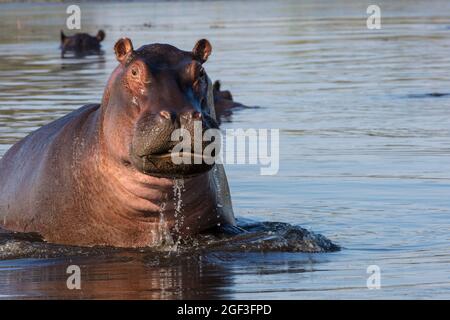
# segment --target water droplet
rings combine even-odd
[[[180,179],[174,179],[173,182],[173,189],[174,211],[175,209],[174,215],[175,221],[174,230],[178,237],[177,240],[177,244],[181,243],[182,238],[181,240],[180,232],[184,223],[183,204],[182,198],[182,194],[185,189],[184,188],[184,179],[182,178]]]

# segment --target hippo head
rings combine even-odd
[[[70,51],[74,52],[77,55],[83,55],[93,53],[98,53],[100,50],[100,43],[104,40],[105,36],[105,32],[103,30],[99,30],[96,36],[92,36],[86,33],[78,33],[71,36],[65,35],[62,29],[60,33],[61,42],[60,46],[61,50],[61,55],[64,56],[65,52]]]
[[[212,49],[208,40],[204,39],[198,41],[192,51],[184,51],[167,44],[149,44],[134,51],[131,39],[123,38],[116,42],[114,49],[119,64],[111,76],[102,102],[103,132],[106,143],[122,163],[148,175],[160,177],[181,177],[192,176],[206,172],[214,166],[211,157],[206,161],[202,151],[213,142],[205,142],[202,135],[206,130],[218,127],[215,117],[211,83],[202,65],[207,61]],[[191,159],[191,161],[179,163],[173,161],[172,152],[174,147],[187,137],[183,135],[180,140],[173,139],[173,133],[177,128],[189,134],[188,151],[182,150],[183,156]],[[200,145],[201,153],[197,152]]]
[[[219,100],[223,99],[224,100],[228,100],[233,101],[233,97],[230,91],[227,90],[223,91],[221,89],[221,82],[218,80],[217,79],[214,83],[213,88],[214,98],[215,100]]]

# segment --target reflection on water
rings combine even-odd
[[[143,255],[139,258],[133,256],[97,257],[94,262],[85,258],[74,258],[69,262],[63,259],[36,260],[32,259],[0,262],[2,292],[0,298],[34,298],[119,299],[218,299],[250,295],[258,283],[260,277],[276,275],[286,281],[301,281],[307,278],[303,273],[314,272],[314,260],[321,260],[321,256],[309,257],[302,254],[275,253],[266,258],[259,254],[236,254],[226,255],[220,254],[196,255],[192,257],[170,257],[165,261],[156,261]],[[66,269],[70,263],[80,266],[82,273],[81,290],[68,290],[66,284],[67,276]],[[285,298],[295,297],[295,293],[286,289]],[[279,298],[281,296],[273,293],[267,297]],[[271,293],[261,291],[260,295],[266,295]],[[240,281],[236,282],[240,278],[245,278],[245,282]]]
[[[448,252],[450,221],[450,127],[449,123],[450,63],[450,2],[381,1],[382,30],[366,30],[366,1],[276,1],[260,3],[215,1],[211,2],[170,2],[111,4],[82,4],[83,31],[94,33],[100,28],[106,31],[103,56],[61,60],[58,51],[59,31],[65,22],[65,5],[0,4],[0,155],[30,131],[84,104],[100,101],[107,78],[116,64],[112,51],[115,40],[123,36],[131,37],[135,46],[153,42],[168,42],[188,51],[199,38],[207,37],[213,43],[213,54],[205,66],[211,78],[221,80],[239,102],[263,107],[236,112],[225,128],[271,127],[281,129],[281,162],[279,175],[272,177],[259,176],[257,167],[227,166],[235,210],[238,215],[266,221],[283,221],[300,225],[321,233],[345,247],[342,252],[325,254],[276,253],[206,253],[189,261],[181,258],[155,261],[143,255],[90,258],[25,259],[0,261],[0,296],[63,297],[222,298],[450,298],[450,256]],[[65,290],[65,268],[72,263],[81,265],[84,272],[82,293]],[[380,265],[382,290],[368,290],[366,268],[374,264]]]
[[[5,262],[0,263],[0,270],[3,274],[2,279],[2,284],[5,288],[0,296],[4,298],[37,298],[41,297],[56,298],[107,299],[178,299],[182,298],[217,299],[227,292],[222,287],[229,285],[230,278],[222,271],[222,267],[217,263],[206,264],[196,259],[188,259],[165,266],[157,266],[147,265],[144,258],[137,260],[125,256],[125,257],[108,258],[98,257],[95,263],[84,262],[83,258],[73,259],[71,263],[79,266],[83,270],[81,290],[68,290],[66,284],[67,276],[66,269],[68,265],[64,259],[34,260],[30,259],[15,261],[12,265]],[[20,296],[23,292],[27,296]]]

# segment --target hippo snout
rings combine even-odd
[[[188,131],[192,139],[192,144],[195,139],[202,139],[194,131],[196,122],[201,125],[202,134],[207,130],[213,128],[218,128],[217,123],[211,118],[203,115],[199,112],[184,112],[178,115],[167,111],[162,111],[155,114],[149,114],[140,119],[136,127],[133,139],[132,148],[132,153],[139,157],[149,156],[155,154],[160,154],[169,152],[178,141],[172,141],[172,134],[174,130],[182,128]]]
[[[134,165],[139,169],[147,173],[157,172],[159,176],[161,172],[167,172],[173,175],[179,175],[199,173],[209,170],[212,166],[207,164],[177,165],[172,163],[170,154],[175,146],[186,138],[190,138],[191,152],[195,157],[195,145],[200,144],[203,150],[212,142],[203,140],[203,136],[206,130],[211,129],[218,129],[218,125],[216,121],[209,116],[196,111],[192,112],[184,112],[177,114],[167,111],[160,111],[162,112],[148,114],[142,117],[137,124],[134,133],[130,152]],[[183,129],[189,133],[178,140],[173,139],[172,135],[176,129]]]
[[[149,114],[143,117],[137,124],[134,134],[131,153],[136,156],[142,158],[140,157],[148,156],[152,154],[161,154],[169,151],[173,145],[171,139],[171,135],[174,130],[177,129],[177,124],[172,114],[165,111],[155,114]]]

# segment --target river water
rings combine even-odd
[[[235,112],[223,128],[280,128],[280,172],[274,176],[261,176],[257,166],[226,165],[236,215],[254,220],[288,222],[322,234],[342,246],[342,250],[334,253],[242,252],[215,253],[154,259],[134,253],[46,259],[25,258],[0,261],[0,298],[142,298],[161,299],[182,298],[307,299],[315,298],[360,299],[450,298],[450,77],[450,1],[377,1],[381,9],[381,30],[369,30],[366,26],[367,1],[310,1],[234,2],[224,1],[202,2],[82,3],[82,30],[93,34],[100,28],[105,30],[104,55],[79,59],[61,59],[58,51],[59,31],[65,24],[66,4],[0,4],[0,157],[14,143],[35,129],[87,103],[99,102],[107,79],[116,64],[112,48],[118,38],[128,36],[136,46],[154,42],[169,43],[189,51],[199,38],[208,38],[213,46],[213,53],[205,67],[211,79],[221,79],[224,88],[231,90],[237,102],[261,107]],[[66,269],[69,264],[81,265],[82,290],[68,290]],[[381,273],[381,288],[368,290],[368,266],[377,265]]]

